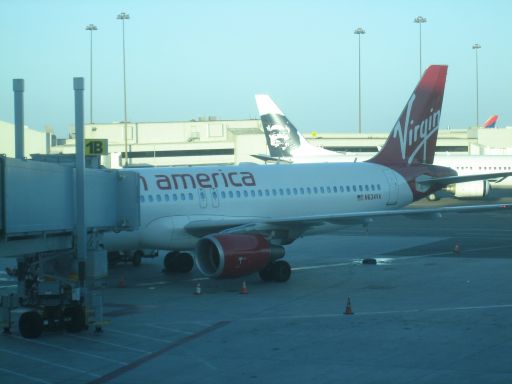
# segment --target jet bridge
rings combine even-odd
[[[87,251],[84,260],[77,256],[77,238],[75,231],[77,221],[75,169],[57,164],[0,157],[0,257],[17,257],[17,269],[11,272],[18,278],[18,292],[0,296],[0,320],[4,333],[10,333],[12,325],[17,322],[22,336],[31,338],[38,337],[45,328],[64,328],[74,333],[92,325],[100,332],[103,323],[102,294],[100,284],[102,278],[106,277],[108,268],[106,251],[99,246],[102,233],[106,231],[120,231],[137,229],[140,221],[138,173],[129,171],[85,169],[85,225],[87,229]]]

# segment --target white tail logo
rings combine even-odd
[[[393,130],[393,138],[399,137],[402,159],[406,161],[407,149],[415,147],[407,160],[407,164],[411,164],[417,153],[423,148],[423,162],[426,162],[427,152],[427,144],[429,139],[439,128],[439,123],[441,111],[439,110],[435,111],[431,108],[429,116],[418,124],[414,125],[414,121],[409,120],[414,101],[416,97],[414,93],[408,102],[404,127],[402,128],[400,124],[400,120],[398,120]]]

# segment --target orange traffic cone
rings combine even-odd
[[[456,243],[454,246],[453,252],[456,254],[459,254],[460,252],[460,247],[459,243]]]
[[[125,280],[124,275],[121,275],[121,277],[119,281],[118,287],[120,288],[124,288],[126,287],[126,283]]]
[[[240,289],[240,294],[248,294],[248,291],[245,279],[242,284],[241,291]]]
[[[349,296],[347,302],[346,307],[344,312],[345,313],[343,314],[350,315],[354,314],[352,310],[350,297]]]
[[[195,291],[195,295],[200,295],[202,293],[200,283],[197,283],[196,286]]]

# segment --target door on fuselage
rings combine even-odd
[[[399,188],[398,185],[398,181],[395,172],[391,170],[387,169],[383,171],[385,175],[388,183],[388,191],[389,189],[387,205],[393,205],[397,204]]]

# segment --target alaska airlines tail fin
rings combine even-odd
[[[385,165],[405,165],[423,163],[432,164],[434,157],[441,113],[447,70],[447,65],[433,65],[428,67],[409,100],[380,152],[368,161]]]
[[[484,122],[483,127],[484,128],[495,128],[496,126],[497,120],[499,116],[497,115],[492,115],[489,119]]]
[[[326,152],[332,156],[332,152],[308,143],[300,133],[268,95],[262,94],[255,96],[257,106],[261,119],[269,153],[271,158],[284,158],[296,156],[320,155]]]

